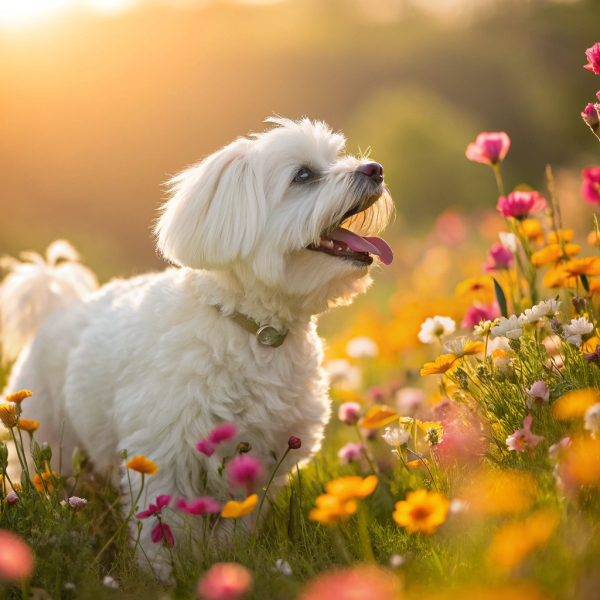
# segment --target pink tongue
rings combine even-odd
[[[378,237],[363,237],[347,229],[339,227],[329,235],[332,239],[343,242],[352,250],[356,252],[365,252],[377,255],[384,264],[389,265],[393,260],[393,252],[387,243],[382,239]]]

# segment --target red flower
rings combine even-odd
[[[470,160],[491,165],[495,165],[504,159],[510,147],[510,139],[506,133],[502,132],[495,132],[489,133],[485,132],[478,135],[475,142],[468,145],[466,152],[466,157]]]
[[[583,181],[581,187],[581,195],[585,202],[592,204],[600,204],[600,167],[594,167],[582,170]]]
[[[535,191],[516,191],[509,194],[507,198],[501,196],[498,201],[497,208],[502,215],[506,217],[513,217],[519,219],[525,218],[528,214],[537,212],[546,207],[546,200],[538,195],[540,194]]]
[[[151,533],[151,538],[154,543],[164,542],[167,546],[174,546],[175,542],[170,526],[159,521],[153,529]]]
[[[598,107],[600,105],[596,105],[589,103],[581,114],[582,117],[586,124],[594,129],[598,125],[600,121],[598,113]]]
[[[159,495],[156,500],[156,504],[150,504],[147,510],[140,512],[135,516],[139,519],[145,519],[162,511],[162,507],[163,508],[169,505],[172,497],[171,495]]]
[[[600,43],[596,43],[590,48],[586,49],[586,56],[589,62],[587,65],[584,65],[584,69],[585,68],[592,71],[596,74],[600,74]]]
[[[200,497],[188,502],[180,497],[176,502],[176,508],[190,515],[203,515],[211,513],[215,513],[220,511],[220,504],[210,497]]]

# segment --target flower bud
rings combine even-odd
[[[297,437],[291,436],[288,441],[288,444],[289,448],[295,450],[295,449],[299,449],[301,446],[301,439]]]
[[[247,442],[241,442],[237,445],[236,450],[236,452],[240,454],[244,454],[249,452],[253,449],[252,448],[251,444]]]
[[[18,494],[17,496],[16,492],[11,490],[7,495],[6,499],[7,499],[8,504],[11,505],[15,504],[19,499]]]
[[[577,313],[582,313],[585,309],[585,298],[581,297],[573,297],[572,299],[572,303],[574,308]]]
[[[596,105],[589,103],[581,114],[584,121],[594,130],[598,128],[600,121],[598,113],[598,105]]]

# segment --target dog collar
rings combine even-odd
[[[248,316],[238,312],[229,315],[225,315],[244,329],[256,337],[258,341],[261,345],[277,348],[283,344],[288,334],[288,329],[282,332],[278,331],[275,327],[269,324],[261,325]],[[222,308],[217,305],[216,308],[224,315]]]

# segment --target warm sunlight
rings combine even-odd
[[[37,22],[61,12],[71,3],[71,0],[0,0],[0,26],[5,27],[19,27],[31,23]]]

